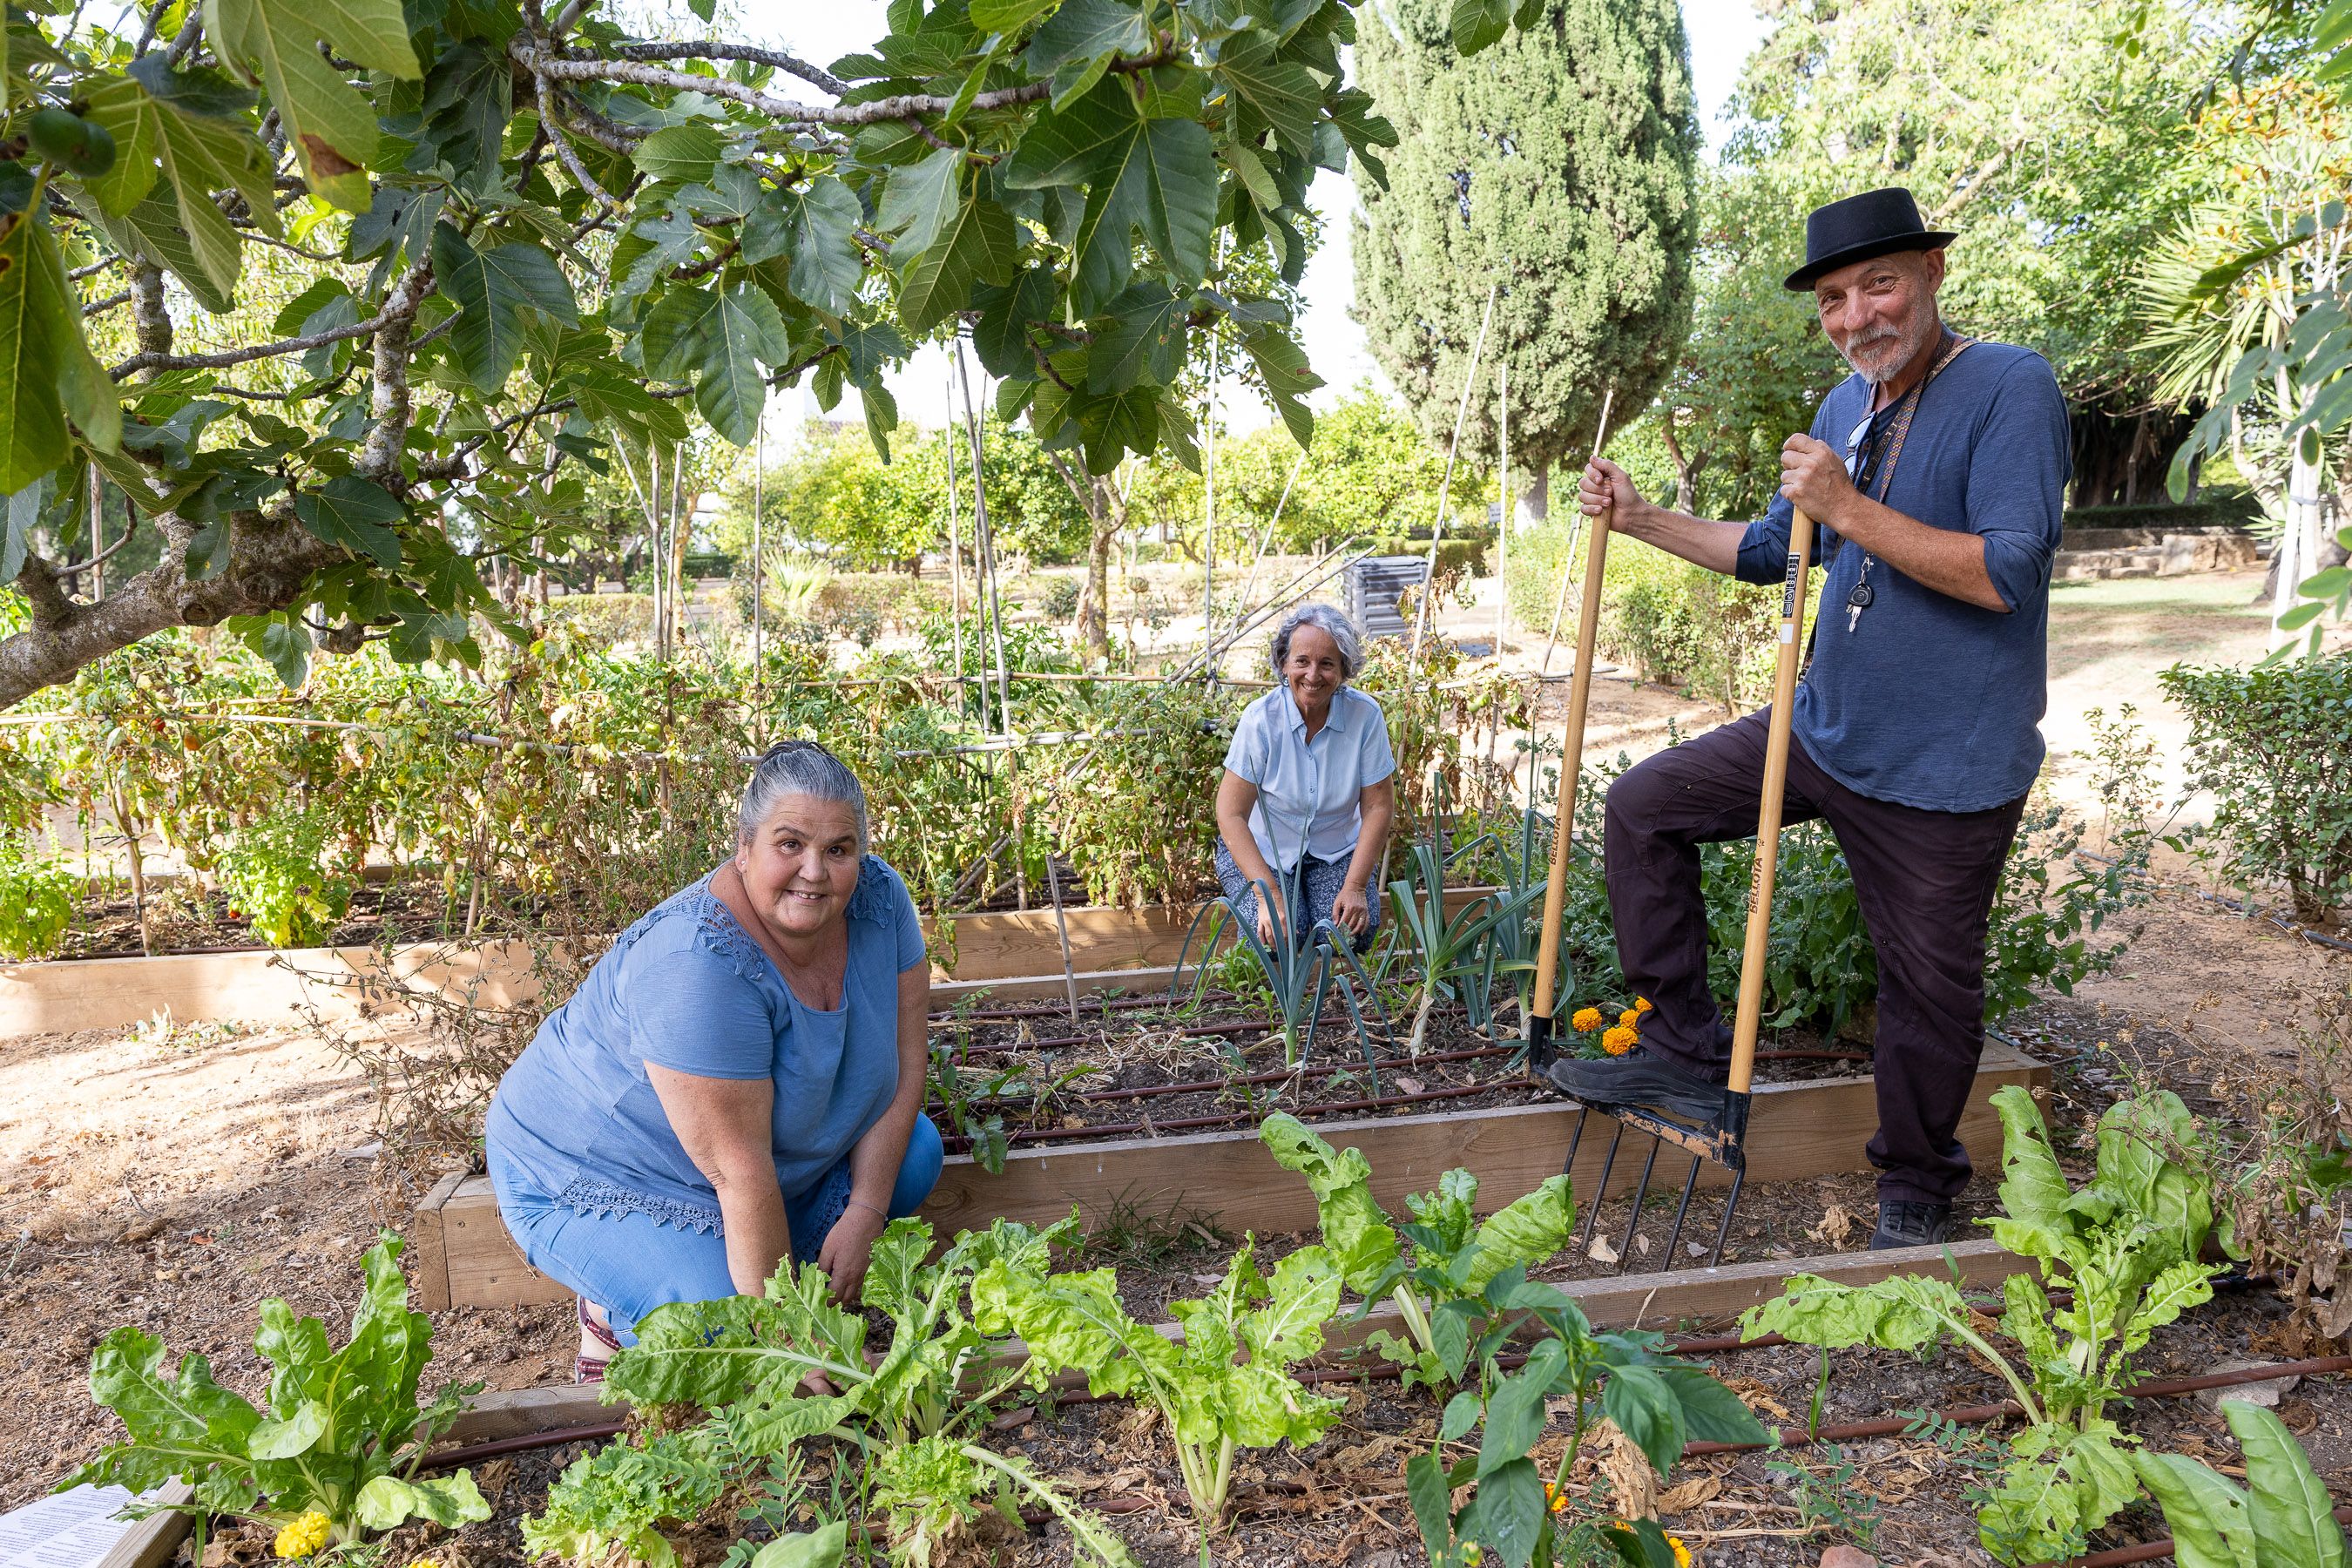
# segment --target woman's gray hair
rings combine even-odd
[[[1314,626],[1330,637],[1337,647],[1341,664],[1343,679],[1352,678],[1362,663],[1362,638],[1353,622],[1341,610],[1323,602],[1307,601],[1293,607],[1279,622],[1271,642],[1271,665],[1277,682],[1282,679],[1295,632],[1303,626]]]
[[[855,816],[858,849],[862,855],[867,847],[869,830],[865,794],[857,777],[825,747],[813,741],[785,741],[769,748],[757,761],[738,808],[738,845],[751,844],[785,796],[800,795],[851,806]]]

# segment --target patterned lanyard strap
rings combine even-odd
[[[1900,454],[1926,387],[1974,341],[1945,331],[1943,350],[1919,382],[1896,406],[1889,430],[1884,464],[1878,474],[1875,499],[1884,504],[1889,492]]]
[[[1944,331],[1942,349],[1926,374],[1894,408],[1885,444],[1884,460],[1876,474],[1875,500],[1885,505],[1904,443],[1926,388],[1972,341]],[[1868,579],[1874,557],[1865,551],[1856,583],[1846,597],[1849,633],[1858,630],[1859,618],[1875,597]],[[1856,478],[1861,479],[1868,467],[1866,459],[1856,466]],[[1874,437],[1864,437],[1864,450],[1876,442]]]

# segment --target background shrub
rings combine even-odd
[[[2189,785],[2215,795],[2214,829],[2222,840],[2225,873],[2242,885],[2284,883],[2297,920],[2317,921],[2352,900],[2352,652],[2246,669],[2175,666],[2158,675],[2161,687],[2189,718]]]
[[[26,844],[11,835],[0,839],[0,959],[23,960],[44,958],[56,953],[71,921],[80,881],[61,861],[42,859],[27,852]]]

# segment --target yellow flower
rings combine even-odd
[[[1579,1010],[1572,1016],[1571,1024],[1577,1031],[1589,1033],[1600,1027],[1602,1020],[1602,1015],[1597,1007],[1588,1006]]]
[[[1603,1034],[1601,1043],[1603,1050],[1611,1056],[1622,1056],[1632,1050],[1638,1041],[1638,1034],[1634,1028],[1622,1025],[1609,1029]]]
[[[1638,1009],[1629,1008],[1620,1013],[1618,1022],[1621,1026],[1637,1029],[1641,1015]]]
[[[1544,1491],[1550,1512],[1555,1513],[1564,1512],[1571,1500],[1566,1493],[1559,1489],[1553,1482],[1545,1481]]]
[[[1654,1010],[1653,1005],[1647,998],[1637,995],[1635,999],[1635,1012],[1643,1014],[1646,1014]]]
[[[1678,1537],[1669,1534],[1664,1537],[1674,1552],[1677,1568],[1690,1568],[1693,1561],[1692,1553]]]
[[[311,1556],[327,1545],[331,1532],[330,1520],[324,1512],[314,1509],[301,1514],[281,1529],[276,1536],[274,1548],[277,1557],[283,1559],[298,1559]]]
[[[1464,1562],[1471,1568],[1476,1568],[1483,1559],[1483,1552],[1480,1546],[1475,1542],[1464,1543],[1462,1550]]]
[[[407,1568],[442,1568],[436,1560],[429,1558],[423,1558],[413,1561]]]

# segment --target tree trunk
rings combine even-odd
[[[1540,465],[1530,473],[1516,495],[1513,523],[1516,529],[1522,531],[1538,525],[1548,519],[1549,465]]]
[[[1089,545],[1087,577],[1079,601],[1076,631],[1084,655],[1089,660],[1108,660],[1110,653],[1108,626],[1109,559],[1124,521],[1118,510],[1116,495],[1101,479],[1096,479],[1093,486],[1097,495]]]

